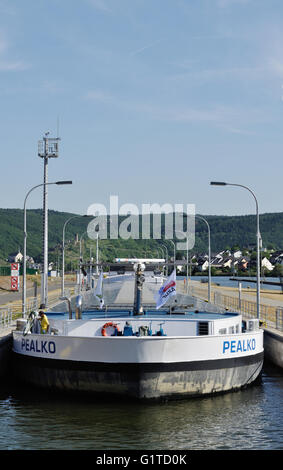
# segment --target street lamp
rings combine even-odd
[[[76,215],[75,216],[71,216],[64,224],[63,228],[62,247],[62,284],[61,291],[62,296],[64,296],[65,284],[64,279],[65,281],[65,254],[64,256],[65,250],[65,230],[66,226],[72,219],[82,217],[90,217],[87,215],[82,215],[84,216]]]
[[[97,228],[95,229],[97,233],[96,236],[96,275],[98,275],[99,269],[98,271],[99,255],[99,227],[95,227]]]
[[[31,188],[26,195],[24,202],[24,245],[23,266],[23,280],[22,301],[22,313],[23,317],[25,317],[26,311],[26,241],[27,237],[26,224],[26,205],[27,199],[29,195],[33,190],[37,188],[46,185],[44,184],[52,185],[56,184],[57,185],[72,184],[72,181],[56,181],[58,182],[45,183],[39,184]]]
[[[166,274],[168,277],[168,263],[169,259],[168,254],[168,250],[165,244],[162,244],[160,245],[166,249],[166,266],[167,264],[166,269]]]
[[[188,268],[189,264],[188,257],[188,235],[186,238],[186,255],[187,259],[186,276],[186,291],[188,295],[188,277],[189,279]],[[184,236],[184,233],[180,231],[176,231],[175,233],[182,233]]]
[[[79,257],[79,289],[79,293],[81,293],[81,277],[82,261],[82,239],[84,235],[88,233],[86,230],[81,236],[80,238],[79,245],[80,252]]]
[[[210,302],[211,298],[211,244],[210,231],[210,227],[206,219],[201,216],[195,215],[195,217],[205,222],[207,226],[208,230],[208,302]]]
[[[175,242],[174,244],[173,240],[169,239],[167,240],[172,243],[174,248],[174,270],[176,267],[176,251]]]
[[[261,237],[259,229],[259,217],[258,202],[256,197],[254,193],[251,189],[246,186],[240,184],[236,184],[224,182],[210,182],[211,185],[224,186],[228,185],[230,186],[234,186],[241,187],[247,190],[251,193],[254,198],[256,206],[256,211],[257,231],[256,235],[257,243],[257,293],[257,316],[258,320],[260,317],[260,243]]]

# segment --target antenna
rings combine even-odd
[[[59,116],[57,116],[57,137],[59,140]]]

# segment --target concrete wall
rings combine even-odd
[[[10,362],[11,358],[12,340],[12,333],[7,335],[0,338],[0,377],[1,379],[7,375],[9,370]]]
[[[279,367],[283,368],[283,334],[275,330],[265,329],[264,332],[264,350],[265,358]]]

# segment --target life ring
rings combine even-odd
[[[119,331],[118,325],[116,323],[110,322],[108,322],[104,324],[101,330],[102,337],[103,335],[104,337],[108,336],[106,332],[106,330],[108,327],[112,327],[118,330],[116,331]]]

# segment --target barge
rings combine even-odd
[[[230,312],[223,313],[191,310],[179,307],[160,310],[150,309],[144,311],[141,307],[141,292],[142,284],[137,276],[135,288],[135,304],[132,310],[115,309],[107,311],[94,311],[92,315],[82,315],[78,318],[50,318],[50,332],[44,335],[34,332],[33,328],[13,331],[13,352],[16,377],[35,386],[66,392],[75,392],[106,396],[110,395],[141,400],[186,398],[197,397],[238,390],[255,382],[262,370],[264,354],[263,347],[263,332],[256,318],[243,323],[241,314]]]

